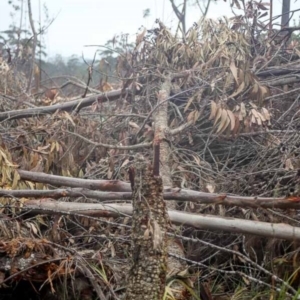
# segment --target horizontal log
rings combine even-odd
[[[222,231],[244,234],[250,234],[265,237],[295,241],[300,241],[300,228],[291,226],[283,223],[272,223],[264,222],[217,216],[196,214],[169,210],[169,215],[173,224],[189,226],[203,230],[213,230],[221,232]],[[132,206],[127,204],[122,205],[112,204],[107,205],[103,204],[78,203],[62,202],[54,201],[47,199],[41,200],[29,200],[25,202],[22,209],[31,211],[31,213],[54,214],[77,214],[98,217],[103,217],[107,218],[112,217],[132,216]]]
[[[261,71],[260,71],[255,74],[259,77],[279,76],[281,76],[289,74],[296,74],[300,73],[300,65],[299,63],[297,64],[286,65],[282,65],[278,67],[271,67]]]
[[[53,105],[51,106],[46,106],[26,109],[14,110],[0,113],[0,121],[18,119],[25,118],[42,115],[47,114],[52,114],[58,110],[65,111],[72,111],[75,109],[79,110],[85,107],[92,105],[96,101],[100,102],[104,102],[111,101],[119,99],[122,93],[122,89],[119,89],[98,95],[94,95],[90,97]],[[125,89],[124,94],[131,91],[129,89]]]
[[[94,190],[106,191],[123,192],[131,192],[131,188],[130,184],[122,181],[116,180],[97,180],[74,178],[48,174],[40,172],[35,172],[22,170],[18,170],[21,179],[36,182],[58,186],[79,187]]]
[[[49,175],[44,173],[18,170],[21,179],[26,180],[59,186],[67,186],[75,189],[60,189],[47,191],[47,190],[37,191],[39,190],[14,190],[0,190],[0,196],[29,197],[49,197],[53,198],[68,197],[78,197],[83,196],[101,201],[126,200],[131,200],[131,187],[129,183],[117,180],[95,180],[74,178],[54,175]],[[251,197],[203,192],[186,189],[164,187],[164,199],[168,200],[187,201],[204,204],[218,204],[243,207],[260,208],[300,209],[300,197],[295,196],[287,197],[259,197],[253,196]]]

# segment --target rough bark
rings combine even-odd
[[[162,85],[158,95],[158,101],[159,109],[157,109],[153,115],[154,123],[154,141],[160,141],[160,172],[163,182],[163,186],[172,186],[169,158],[170,158],[170,148],[168,140],[169,131],[168,122],[168,98],[170,97],[171,83],[171,78],[168,76]],[[180,241],[177,241],[172,238],[168,238],[168,252],[184,258],[184,253],[183,248]],[[171,274],[176,274],[185,269],[185,264],[171,256],[168,259],[168,272]],[[178,292],[174,295],[176,299],[181,299],[181,295],[184,289],[183,286],[175,286]],[[167,202],[168,209],[176,209],[176,202],[172,200]]]
[[[132,237],[133,249],[132,265],[128,279],[126,295],[126,300],[157,300],[162,299],[165,289],[167,256],[166,235],[169,219],[163,197],[163,187],[161,177],[154,176],[152,170],[141,155],[137,155],[135,165],[135,173],[133,197]]]

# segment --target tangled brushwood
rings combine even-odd
[[[286,37],[264,29],[260,22],[249,24],[249,16],[229,19],[225,18],[217,21],[203,18],[189,29],[183,39],[179,38],[159,20],[153,30],[142,29],[132,50],[119,53],[113,74],[106,74],[99,87],[66,78],[61,83],[61,78],[43,82],[45,89],[33,89],[31,94],[24,92],[28,79],[17,56],[8,63],[4,50],[0,59],[0,166],[1,177],[0,204],[0,300],[5,293],[15,296],[27,294],[33,299],[123,299],[126,294],[127,275],[136,258],[131,256],[132,245],[131,226],[131,191],[134,187],[131,169],[133,157],[141,153],[150,164],[155,153],[151,143],[156,139],[161,145],[160,176],[164,186],[163,195],[168,206],[172,228],[168,232],[168,242],[177,244],[176,252],[168,248],[169,264],[165,281],[151,273],[160,283],[165,282],[164,299],[298,299],[299,275],[299,234],[300,144],[299,126],[300,116],[300,54],[299,35]],[[275,226],[274,235],[265,231],[255,232],[255,224],[275,224],[287,228],[295,228],[295,238],[278,235]],[[240,220],[242,225],[220,228],[194,221],[197,216],[209,219],[216,216],[225,221]],[[150,222],[145,232],[152,246],[150,235],[161,231]],[[68,85],[78,88],[78,95],[73,98],[65,96]],[[98,67],[94,61],[89,68],[89,72],[97,72]],[[244,224],[253,224],[253,231],[243,228]],[[130,293],[135,289],[134,281],[129,281]],[[143,230],[134,224],[135,234]],[[284,209],[278,207],[279,200],[285,203]],[[133,199],[138,202],[137,191]]]

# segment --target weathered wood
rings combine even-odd
[[[5,112],[0,112],[0,121],[8,120],[25,118],[37,116],[47,114],[52,114],[58,110],[65,111],[79,110],[85,107],[92,105],[96,101],[100,102],[104,102],[111,101],[119,99],[122,93],[121,89],[120,89],[98,95],[95,95],[87,98],[61,103],[55,105],[26,109],[16,110]],[[125,94],[131,91],[127,89],[123,92]]]
[[[117,180],[95,180],[74,178],[54,175],[49,175],[44,173],[19,170],[18,171],[22,180],[27,180],[49,184],[56,186],[66,186],[75,188],[73,189],[41,190],[0,190],[0,197],[49,197],[53,198],[68,197],[77,197],[84,196],[101,201],[108,200],[131,200],[131,188],[129,183]],[[187,201],[204,204],[218,204],[243,207],[244,208],[270,208],[293,209],[300,209],[300,197],[296,196],[286,197],[267,197],[245,196],[221,194],[196,191],[185,189],[172,188],[165,186],[163,196],[165,200]]]
[[[169,109],[169,99],[171,91],[171,76],[167,75],[160,87],[157,98],[157,104],[160,107],[153,113],[154,129],[154,145],[158,142],[160,149],[159,161],[160,165],[160,173],[164,186],[172,186],[170,162],[171,152],[170,143],[168,142],[170,129],[168,125],[169,119],[168,113]],[[181,243],[181,240],[172,238],[168,238],[168,253],[175,253],[181,257],[185,257],[184,249]],[[168,271],[171,271],[175,273],[179,273],[187,268],[186,264],[181,260],[176,259],[170,255],[168,258]],[[174,295],[174,299],[181,299],[181,295],[186,293],[184,286],[174,282],[171,288],[175,290]],[[178,203],[171,198],[166,204],[168,209],[176,209]]]
[[[116,180],[96,180],[75,178],[53,175],[40,172],[35,172],[22,170],[18,170],[19,175],[22,180],[27,180],[35,182],[38,182],[46,184],[50,184],[55,186],[59,186],[78,187],[85,188],[93,190],[109,191],[122,192],[131,192],[130,184],[122,181]]]
[[[132,235],[133,249],[132,264],[127,283],[126,300],[157,300],[162,299],[164,293],[167,268],[167,230],[169,222],[169,218],[163,196],[163,186],[161,177],[153,175],[153,169],[147,164],[142,156],[137,155],[135,163],[135,174],[133,198]]]
[[[218,232],[223,232],[221,231],[244,234],[248,234],[279,239],[284,239],[292,241],[300,241],[300,227],[296,227],[283,223],[275,223],[255,221],[228,217],[222,217],[211,215],[205,215],[190,213],[169,210],[168,213],[172,224],[189,226],[203,230],[214,230]],[[48,199],[44,199],[42,200],[29,200],[24,203],[21,212],[30,210],[32,213],[53,214],[78,214],[96,217],[116,217],[132,215],[132,206],[128,204],[124,205],[118,204],[106,204],[75,203],[52,201]]]

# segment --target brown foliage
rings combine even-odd
[[[39,171],[51,174],[93,179],[120,179],[129,183],[128,169],[131,156],[140,151],[148,159],[152,159],[153,153],[149,146],[154,131],[153,114],[157,109],[157,94],[166,76],[171,76],[171,96],[168,100],[168,129],[162,141],[169,144],[172,150],[169,159],[169,174],[174,186],[201,191],[252,196],[287,197],[298,201],[299,187],[299,77],[299,44],[290,44],[287,50],[272,41],[267,32],[262,36],[263,25],[259,18],[252,18],[261,6],[247,7],[247,18],[239,17],[219,21],[205,20],[195,25],[187,32],[185,41],[180,40],[159,21],[157,27],[138,36],[136,49],[119,57],[116,73],[121,76],[123,89],[109,99],[106,94],[92,98],[88,104],[81,99],[67,107],[63,105],[73,100],[58,96],[58,89],[48,89],[44,94],[53,110],[39,111],[29,107],[40,104],[22,93],[27,83],[25,75],[2,63],[0,82],[1,110],[6,113],[1,122],[0,164],[1,168],[1,186],[2,190],[41,189],[53,189],[52,185],[20,179],[16,168]],[[18,265],[29,255],[42,252],[42,266],[31,260],[32,265],[24,272],[12,268],[8,276],[1,271],[1,282],[19,278],[33,281],[40,276],[52,289],[56,278],[69,275],[89,278],[99,298],[110,297],[116,299],[122,288],[128,268],[126,263],[130,246],[129,230],[132,220],[128,216],[115,220],[105,218],[95,219],[82,216],[38,217],[18,216],[19,208],[27,201],[26,197],[2,197],[1,202],[1,226],[2,252],[5,258],[11,253],[18,253]],[[247,289],[254,286],[259,292],[263,292],[262,280],[271,291],[285,286],[281,278],[289,278],[297,269],[298,253],[292,242],[276,241],[276,247],[270,247],[270,240],[250,241],[250,237],[205,230],[198,231],[183,226],[183,239],[194,277],[190,279],[186,273],[173,275],[192,286],[199,274],[219,293],[233,294],[240,285]],[[196,213],[217,215],[298,225],[297,210],[282,211],[278,209],[231,207],[213,204],[199,204],[192,202],[179,203],[180,209]],[[52,263],[53,255],[39,248],[50,241],[58,260]],[[106,93],[113,86],[106,81],[99,89]],[[24,113],[23,117],[13,120],[9,112]],[[76,201],[90,202],[94,199],[80,195]],[[299,278],[295,274],[291,285],[297,287]],[[295,294],[288,282],[288,293]],[[71,200],[62,194],[60,200]],[[59,103],[58,107],[52,105],[55,100]],[[37,270],[42,273],[38,275],[31,270]],[[135,149],[136,142],[142,145]],[[280,270],[282,263],[286,267]]]

